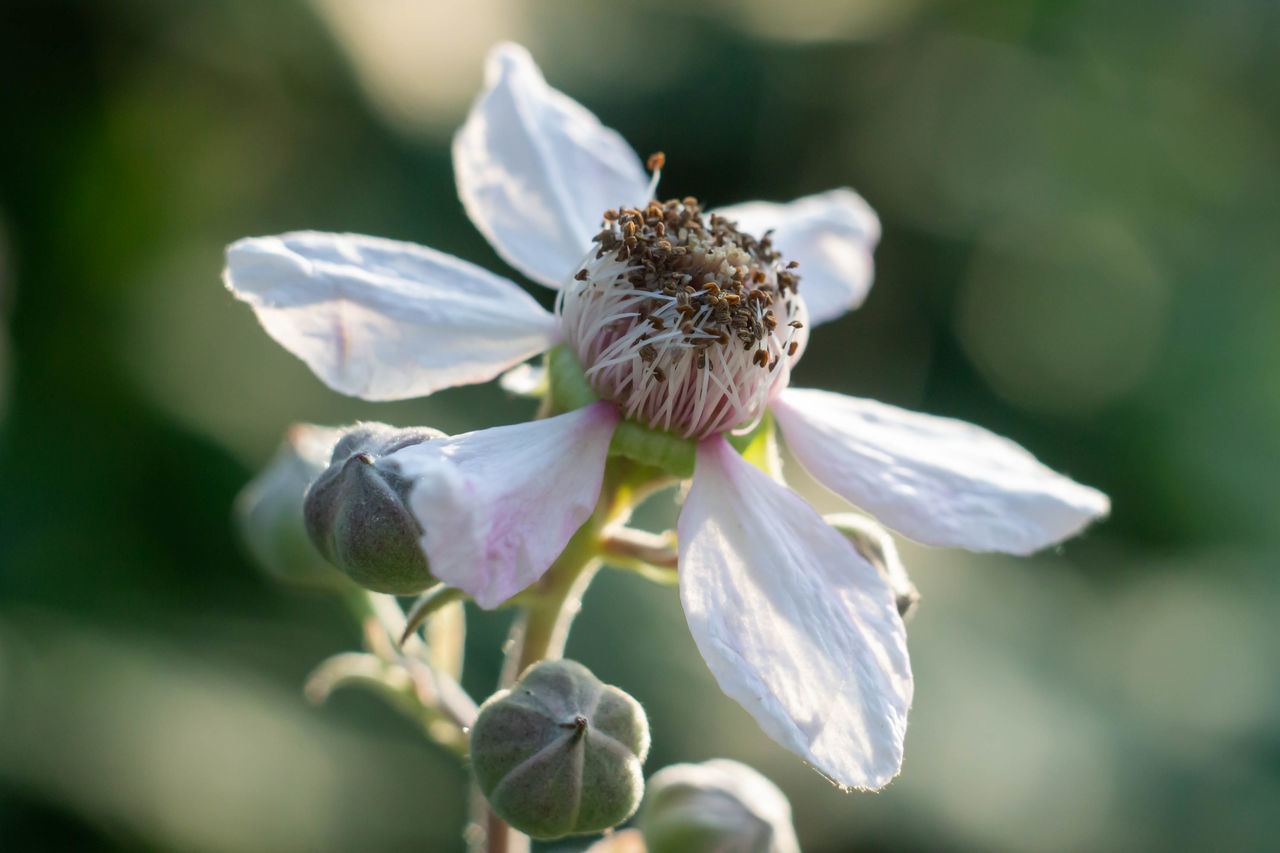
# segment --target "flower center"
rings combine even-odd
[[[796,263],[784,263],[766,235],[758,239],[739,231],[733,222],[715,214],[705,214],[694,198],[650,203],[645,207],[607,211],[594,248],[559,294],[557,305],[567,343],[575,350],[595,393],[622,405],[626,417],[691,438],[751,425],[761,417],[774,389],[783,387],[807,340],[806,311],[797,291]]]

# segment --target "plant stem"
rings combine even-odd
[[[600,547],[602,531],[610,524],[625,520],[648,482],[653,479],[651,472],[624,459],[612,458],[607,466],[599,500],[592,515],[575,534],[561,555],[538,582],[521,596],[522,611],[512,627],[506,649],[499,687],[508,688],[526,668],[539,661],[562,657],[573,621],[580,609],[582,596],[601,564]],[[528,837],[510,827],[493,813],[477,790],[473,799],[473,826],[484,828],[483,837],[472,842],[473,853],[528,853],[530,842]]]

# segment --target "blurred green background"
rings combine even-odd
[[[861,190],[884,220],[876,283],[866,307],[816,333],[796,381],[971,420],[1019,440],[1049,464],[1113,496],[1113,518],[1055,552],[1023,560],[903,547],[924,602],[909,628],[917,688],[903,776],[880,794],[842,795],[761,734],[745,713],[719,693],[688,636],[674,591],[608,572],[589,591],[569,652],[646,703],[654,730],[650,772],[671,761],[730,756],[759,767],[789,792],[805,850],[1267,850],[1280,836],[1280,517],[1280,4],[1263,0],[971,0],[733,0],[620,4],[581,1],[6,2],[0,8],[0,800],[4,849],[212,850],[461,850],[465,773],[374,697],[350,693],[312,709],[298,688],[315,661],[360,642],[339,603],[274,587],[242,554],[229,521],[232,499],[296,419],[333,424],[364,418],[457,431],[527,418],[531,406],[486,385],[401,404],[367,404],[334,395],[265,335],[219,283],[222,247],[236,237],[302,228],[356,231],[422,242],[512,275],[468,223],[454,192],[448,141],[480,85],[483,53],[501,37],[528,44],[550,80],[621,131],[640,153],[667,152],[661,192],[721,204],[756,198],[782,200],[844,184]],[[467,684],[482,696],[494,679],[506,615],[472,614]]]

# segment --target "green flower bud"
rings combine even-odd
[[[600,832],[622,823],[634,813],[645,790],[641,768],[650,744],[647,719],[640,705],[622,690],[599,681],[588,669],[573,661],[544,661],[529,668],[512,688],[493,695],[481,708],[471,734],[471,761],[478,784],[496,814],[516,829],[540,840],[575,834]]]
[[[358,584],[378,592],[402,595],[417,594],[435,582],[419,540],[424,531],[406,504],[412,482],[400,475],[397,466],[384,458],[401,449],[444,435],[430,428],[397,429],[380,423],[363,423],[349,429],[335,445],[329,465],[307,492],[303,513],[309,536],[323,555]]]
[[[750,767],[730,760],[720,759],[698,764],[679,764],[666,767],[651,777],[638,824],[650,853],[800,853],[792,823],[790,806],[783,792],[768,779]]]
[[[303,500],[308,487],[326,468],[333,447],[342,430],[306,424],[294,424],[287,433],[285,440],[269,464],[242,489],[235,502],[234,515],[241,538],[250,554],[263,570],[277,580],[298,585],[330,588],[346,584],[345,578],[320,554],[312,543],[303,521]]]
[[[920,594],[909,578],[899,556],[891,534],[874,520],[854,513],[841,513],[825,516],[825,520],[846,537],[862,557],[872,564],[888,582],[894,594],[899,615],[905,619],[912,615],[921,598]]]

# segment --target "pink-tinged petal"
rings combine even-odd
[[[913,687],[904,628],[888,585],[875,568],[801,498],[741,458],[721,436],[700,442],[693,481],[678,522],[680,593],[694,641],[723,690],[750,712],[766,733],[843,786],[879,789],[898,773]]]
[[[269,335],[304,362],[334,391],[371,400],[390,400],[424,396],[442,388],[485,381],[558,342],[556,319],[516,284],[448,255],[414,244],[352,234],[294,232],[277,236],[243,239],[228,247],[224,280],[229,290],[252,307]]]
[[[881,236],[878,217],[861,196],[849,189],[843,188],[803,197],[786,204],[755,201],[723,208],[715,212],[737,223],[743,231],[759,236],[772,229],[774,245],[785,260],[798,262],[800,278],[799,291],[808,308],[811,323],[818,324],[834,319],[861,305],[870,289],[874,272],[872,253]]]
[[[502,258],[537,282],[559,288],[587,252],[608,208],[644,205],[649,199],[648,180],[638,156],[619,134],[601,124],[586,108],[548,85],[526,49],[506,42],[494,48],[486,63],[486,86],[454,140],[453,155],[458,191],[468,215]]]
[[[611,404],[601,402],[552,418],[482,430],[412,446],[388,457],[413,484],[408,503],[425,531],[422,541],[434,577],[471,595],[482,608],[493,608],[538,580],[559,556],[572,536],[593,512],[599,495],[608,448],[619,415]]]
[[[1021,554],[1031,553],[1076,534],[1091,521],[1109,513],[1108,497],[1049,469],[1018,444],[966,422],[907,411],[886,404],[818,390],[788,388],[774,401],[773,410],[791,452],[818,481],[894,530],[925,544]]]

